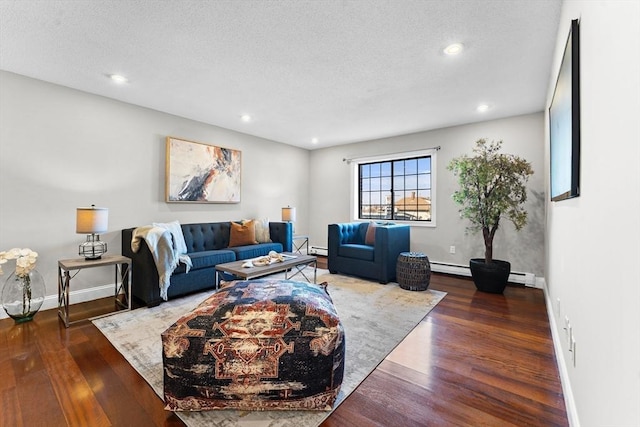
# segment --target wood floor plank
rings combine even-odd
[[[85,325],[84,329],[95,351],[103,361],[103,365],[108,367],[112,375],[116,376],[120,384],[118,389],[125,392],[131,398],[130,405],[134,402],[139,406],[138,411],[144,412],[149,421],[147,425],[164,426],[168,427],[175,426],[184,426],[182,422],[173,412],[164,410],[164,403],[148,384],[116,349],[107,341],[99,330],[91,325]],[[108,386],[104,390],[110,390],[113,388]]]
[[[7,377],[13,377],[15,386],[7,397],[7,402],[15,401],[11,404],[14,408],[19,408],[20,413],[12,416],[17,424],[21,423],[26,426],[37,425],[40,418],[35,410],[45,409],[49,415],[52,422],[64,423],[64,413],[55,399],[41,399],[42,396],[55,397],[55,391],[46,367],[45,359],[41,353],[37,341],[39,329],[33,322],[16,325],[4,334],[4,339],[6,354],[9,359],[11,372]]]
[[[101,404],[97,399],[85,375],[78,365],[76,360],[69,350],[69,346],[63,346],[58,340],[41,337],[37,343],[46,366],[46,370],[53,386],[54,391],[67,420],[67,425],[78,426],[110,426],[111,422],[105,413]]]
[[[469,279],[433,273],[430,288],[448,292],[446,297],[323,423],[324,427],[349,426],[494,426],[527,425],[568,426],[542,290],[509,285],[503,295],[479,293]],[[79,323],[66,329],[57,318],[56,309],[39,312],[33,322],[16,326],[11,319],[0,320],[0,426],[57,426],[112,425],[184,426],[176,415],[165,410],[161,399],[91,322]],[[112,300],[104,299],[72,306],[73,313],[79,317],[113,308]]]
[[[94,349],[81,344],[69,346],[69,352],[82,372],[96,399],[112,424],[117,425],[150,425],[151,421],[146,412],[137,410],[140,405],[135,396],[129,392],[120,379],[113,371],[108,363]]]
[[[25,425],[22,419],[22,413],[17,394],[16,387],[5,387],[0,393],[1,404],[0,409],[0,426],[10,426],[21,427]]]

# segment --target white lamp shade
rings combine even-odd
[[[85,208],[77,208],[76,234],[98,234],[106,232],[108,227],[108,208],[92,207]]]
[[[282,221],[289,222],[295,222],[296,220],[296,208],[294,207],[283,207],[282,210]]]

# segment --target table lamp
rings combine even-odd
[[[87,240],[79,246],[79,255],[84,256],[86,260],[93,260],[100,259],[102,255],[107,252],[107,243],[100,240],[99,233],[103,233],[107,231],[108,217],[108,208],[95,207],[95,204],[90,207],[77,208],[76,234],[87,234]]]
[[[282,220],[283,222],[287,222],[294,223],[296,220],[296,209],[297,208],[288,206],[282,208]],[[292,229],[294,228],[294,224],[292,224]]]

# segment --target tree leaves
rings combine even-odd
[[[452,171],[458,177],[459,189],[453,193],[453,200],[462,207],[459,211],[462,217],[468,219],[471,223],[467,230],[474,232],[482,230],[485,243],[485,262],[492,262],[492,242],[500,223],[501,217],[511,221],[518,231],[527,224],[527,213],[523,206],[527,199],[526,184],[533,171],[529,162],[515,155],[501,153],[502,140],[489,143],[483,138],[476,141],[473,156],[464,155],[452,160],[448,166],[448,170]]]

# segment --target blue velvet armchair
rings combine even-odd
[[[331,274],[340,273],[358,276],[364,278],[376,280],[380,283],[385,284],[396,279],[396,264],[399,253],[410,251],[410,229],[409,225],[388,224],[384,225],[376,224],[375,233],[370,233],[369,244],[367,244],[367,233],[370,223],[364,222],[332,224],[328,225],[328,268]]]

